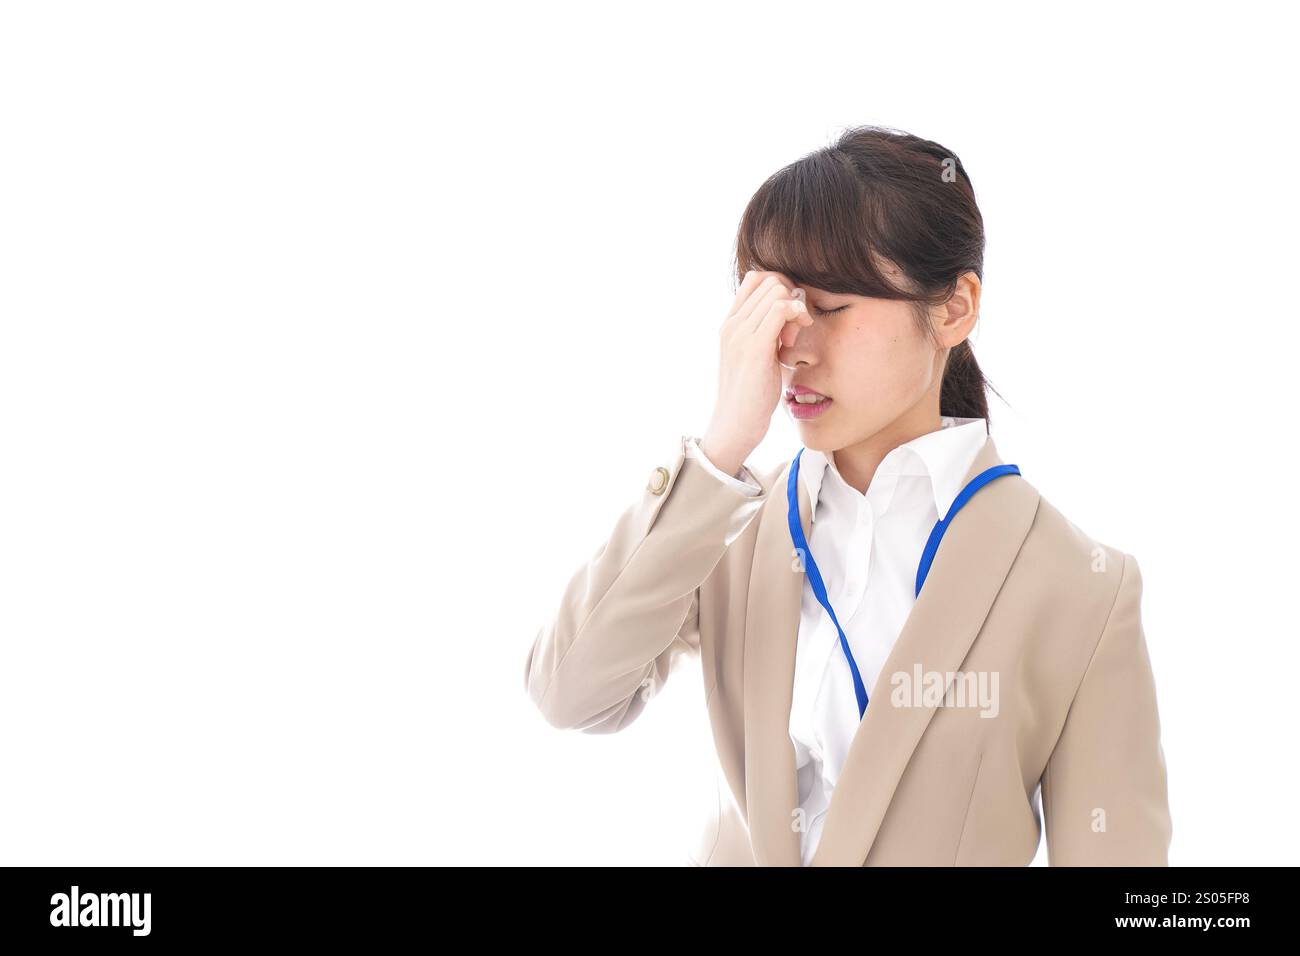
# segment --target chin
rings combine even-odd
[[[801,425],[798,429],[801,444],[809,450],[827,453],[842,447],[846,443],[840,440],[836,440],[834,436],[815,427],[807,427]]]

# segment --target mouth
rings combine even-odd
[[[787,401],[800,401],[800,403],[812,404],[822,400],[829,400],[829,397],[805,386],[799,385],[793,385],[785,387],[784,396]]]
[[[832,402],[831,398],[808,388],[804,386],[795,385],[786,388],[784,392],[785,403],[791,415],[798,420],[807,420],[818,417],[825,412]]]

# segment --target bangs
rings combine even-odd
[[[766,180],[750,201],[741,220],[736,243],[737,288],[748,270],[780,272],[796,283],[832,292],[879,298],[916,300],[916,293],[904,285],[910,282],[900,270],[893,281],[886,273],[898,268],[885,252],[891,244],[887,235],[882,235],[884,217],[879,214],[884,198],[863,184],[844,155],[832,148],[813,153],[783,168]]]

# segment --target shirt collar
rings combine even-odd
[[[937,514],[943,518],[960,492],[967,472],[989,435],[986,419],[942,416],[940,429],[920,436],[891,450],[879,465],[866,494],[881,513],[887,511],[892,501],[898,478],[903,475],[929,476]],[[828,493],[858,502],[865,496],[845,481],[827,453],[805,448],[800,461],[799,480],[805,483],[813,509],[812,520],[816,520],[817,504],[824,484]]]

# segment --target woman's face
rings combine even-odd
[[[915,409],[923,409],[922,399],[933,391],[935,410],[943,365],[942,347],[918,328],[910,302],[830,292],[803,285],[812,324],[803,328],[793,323],[786,325],[777,357],[782,366],[783,407],[796,423],[802,444],[813,450],[831,451],[861,442],[883,431]],[[832,399],[823,409],[791,402],[791,385],[804,386]]]

